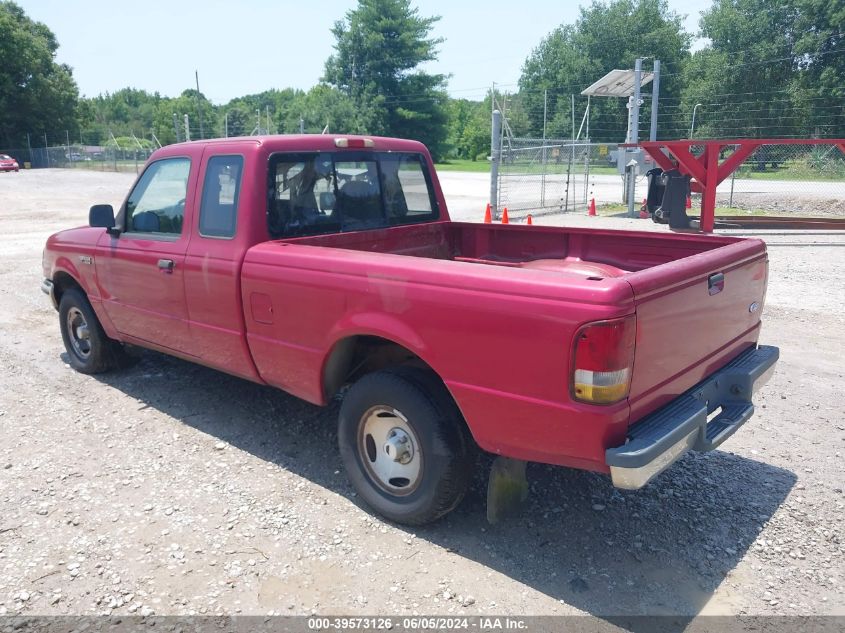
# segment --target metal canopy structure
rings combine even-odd
[[[676,169],[692,177],[690,185],[691,190],[702,194],[700,217],[700,231],[708,233],[713,233],[715,221],[716,193],[717,186],[729,176],[757,149],[762,145],[836,145],[845,154],[845,139],[744,139],[706,140],[680,139],[682,140],[642,142],[637,145],[652,156],[657,164],[665,171]],[[693,154],[692,147],[703,147],[703,151],[697,155]]]
[[[628,97],[634,95],[635,89],[635,70],[621,70],[617,69],[611,71],[584,90],[580,94],[586,96],[613,97]],[[654,73],[642,73],[640,85],[643,86],[652,81]]]

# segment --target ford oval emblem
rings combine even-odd
[[[754,313],[755,312],[759,309],[760,305],[757,301],[754,302],[750,304],[748,309],[750,313]]]

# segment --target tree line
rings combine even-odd
[[[46,25],[31,20],[16,3],[2,0],[0,12],[0,147],[25,147],[27,134],[63,140],[66,134],[87,144],[107,144],[124,138],[167,144],[191,138],[260,133],[333,132],[396,136],[423,140],[437,158],[483,158],[489,151],[492,90],[481,100],[449,98],[446,76],[422,71],[420,65],[436,59],[442,40],[433,35],[439,17],[422,15],[408,0],[361,0],[333,26],[334,50],[328,55],[320,82],[309,90],[273,89],[215,105],[193,88],[174,98],[131,88],[90,98],[80,97],[70,68],[55,61],[58,41]],[[702,48],[692,51],[693,35],[684,30],[683,17],[669,8],[666,0],[594,0],[573,24],[562,24],[545,37],[525,60],[519,81],[508,96],[496,93],[497,104],[507,104],[507,120],[514,135],[566,138],[584,109],[584,99],[571,98],[613,68],[632,68],[636,57],[645,58],[646,71],[654,58],[662,60],[658,138],[689,137],[692,111],[698,103],[695,137],[845,137],[845,3],[825,0],[716,0],[701,16],[699,35],[708,39]],[[622,142],[628,118],[624,99],[595,99],[591,101],[590,139],[602,142]],[[646,132],[650,105],[646,98],[640,120]],[[189,116],[189,130],[184,127],[184,114]]]

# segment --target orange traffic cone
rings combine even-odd
[[[689,194],[686,199],[686,209],[691,209],[692,207],[691,197]]]
[[[509,224],[509,220],[508,211],[507,207],[504,207],[502,215],[502,224]]]
[[[591,199],[588,211],[588,215],[591,216],[596,216],[596,210],[595,197],[591,198]]]
[[[528,214],[526,223],[529,225],[533,225],[533,221],[532,216],[531,214]]]
[[[491,209],[491,205],[489,202],[486,206],[486,208],[483,222],[488,224],[493,222],[492,221]]]

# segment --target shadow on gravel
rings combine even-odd
[[[691,453],[645,489],[633,492],[615,490],[604,475],[532,464],[528,472],[532,493],[523,514],[494,527],[487,524],[485,513],[486,473],[490,459],[482,458],[472,490],[459,508],[437,524],[412,531],[418,536],[573,607],[636,631],[648,626],[647,621],[625,621],[625,615],[672,615],[680,625],[697,614],[737,614],[729,585],[717,601],[712,594],[726,578],[735,585],[760,582],[760,577],[740,577],[734,570],[757,535],[785,499],[797,478],[789,471],[725,452]],[[306,478],[360,505],[345,477],[334,473],[340,466],[336,445],[336,405],[321,409],[278,391],[163,355],[147,352],[139,365],[131,370],[97,376],[101,381],[190,426]],[[526,601],[525,613],[531,613],[531,603]]]

